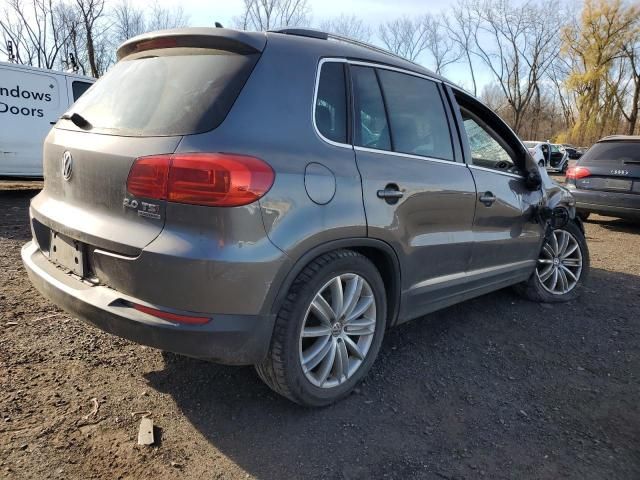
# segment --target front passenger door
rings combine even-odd
[[[531,192],[525,185],[524,157],[519,158],[512,145],[519,141],[494,113],[470,97],[456,93],[456,99],[461,106],[459,111],[464,128],[462,134],[468,163],[477,187],[476,211],[473,226],[473,239],[472,255],[468,275],[471,282],[475,279],[484,287],[513,283],[515,279],[526,279],[534,268],[542,240],[542,229],[534,220],[534,209],[542,195],[540,191]]]

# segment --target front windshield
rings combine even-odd
[[[535,142],[524,142],[524,145],[528,148],[533,148],[538,144]]]

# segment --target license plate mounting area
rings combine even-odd
[[[83,243],[56,232],[52,231],[51,238],[49,256],[52,262],[64,268],[81,277],[85,277],[85,264],[84,245]]]

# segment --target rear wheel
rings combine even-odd
[[[588,276],[590,266],[589,253],[584,234],[575,222],[569,222],[565,227],[553,230],[544,241],[537,263],[536,269],[527,282],[516,286],[517,290],[527,298],[539,302],[564,302],[572,300],[578,296],[582,287]]]
[[[349,250],[339,250],[319,257],[306,267],[294,282],[277,317],[269,353],[266,359],[255,368],[262,380],[275,391],[302,405],[309,406],[322,406],[330,404],[349,394],[366,374],[377,356],[384,333],[386,321],[386,305],[384,284],[375,266],[364,256]]]

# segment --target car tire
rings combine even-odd
[[[588,248],[584,234],[576,222],[570,221],[565,227],[553,230],[551,234],[556,238],[555,245],[552,237],[548,236],[544,240],[536,269],[527,281],[515,286],[516,291],[527,299],[537,302],[554,303],[571,301],[579,296],[584,285],[588,278],[590,267],[590,261]],[[562,251],[563,245],[561,239],[568,235],[569,239],[566,248]],[[553,285],[554,274],[559,285]],[[551,277],[547,277],[548,273],[551,267]],[[575,246],[576,250],[566,255]],[[579,260],[580,265],[579,270],[576,266]],[[557,270],[557,274],[552,271]]]
[[[369,371],[379,351],[386,326],[387,307],[384,283],[376,267],[368,258],[352,250],[338,250],[320,256],[305,267],[292,284],[276,319],[269,351],[265,359],[255,367],[259,377],[274,391],[303,406],[318,407],[329,405],[348,395]],[[349,319],[349,298],[354,298],[359,281],[362,287],[350,311],[354,314],[367,307],[361,317]],[[330,306],[330,311],[341,309],[343,313],[336,315],[321,315],[316,305],[324,304]],[[326,346],[329,350],[318,365],[314,365]],[[316,333],[331,325],[329,335]],[[316,329],[312,334],[319,337],[303,337],[303,328],[306,336]],[[342,299],[336,307],[334,297]],[[353,343],[360,355],[354,355]],[[324,344],[325,337],[331,346]],[[343,363],[345,352],[348,360]],[[321,353],[312,356],[316,350]],[[330,368],[329,374],[323,374]]]

